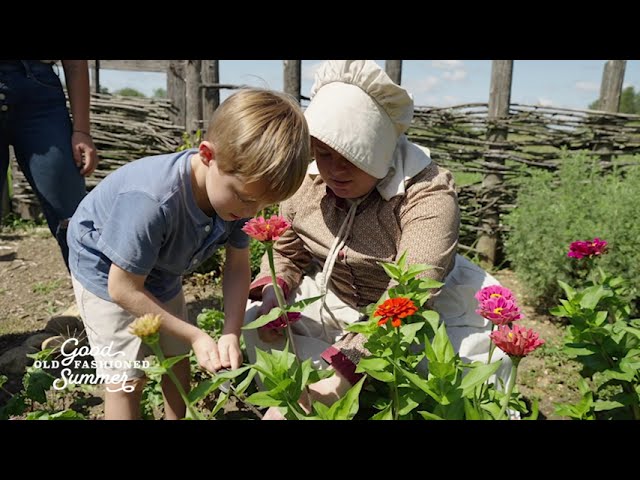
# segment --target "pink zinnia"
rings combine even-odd
[[[254,218],[248,221],[242,229],[244,232],[253,238],[260,241],[275,241],[290,227],[290,223],[283,217],[278,215],[273,215],[267,220],[263,217]]]
[[[516,324],[512,324],[511,328],[506,325],[502,325],[495,331],[490,334],[490,337],[497,347],[510,356],[517,357],[524,357],[545,343],[545,341],[539,338],[538,334],[531,329],[527,329]]]
[[[489,320],[496,325],[504,325],[523,318],[523,316],[519,308],[513,299],[508,299],[504,297],[491,297],[481,303],[476,311],[476,313]]]
[[[585,257],[589,258],[601,255],[606,252],[607,242],[596,237],[591,241],[576,241],[571,243],[569,249],[567,256],[572,258],[581,259]]]
[[[475,298],[481,303],[491,298],[503,298],[509,300],[515,301],[513,294],[508,288],[498,285],[492,285],[483,288],[475,294]]]
[[[285,322],[282,318],[282,315],[276,319],[266,324],[264,327],[274,329],[279,328],[283,328],[287,326]],[[290,324],[291,324],[297,321],[301,318],[301,312],[287,312],[287,318]]]

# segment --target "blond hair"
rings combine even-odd
[[[269,183],[268,199],[275,203],[291,197],[298,189],[303,182],[310,159],[310,138],[307,123],[300,106],[294,98],[287,94],[264,89],[249,88],[240,90],[225,100],[215,112],[210,121],[206,136],[215,146],[217,166],[221,171],[238,176],[248,183],[264,179]]]

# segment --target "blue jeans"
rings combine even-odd
[[[0,61],[0,191],[5,186],[9,160],[9,145],[13,145],[18,164],[39,200],[50,231],[59,244],[65,263],[68,269],[68,249],[66,241],[66,232],[68,220],[86,193],[85,181],[73,159],[71,142],[72,126],[61,82],[51,65],[37,61],[25,60]]]

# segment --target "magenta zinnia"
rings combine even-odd
[[[267,220],[263,217],[257,217],[246,222],[242,230],[251,237],[259,241],[275,241],[290,227],[290,223],[283,217],[278,215],[273,215]]]
[[[481,303],[491,298],[502,298],[515,301],[513,294],[508,288],[498,285],[491,285],[483,288],[475,294],[475,298]]]
[[[486,300],[480,303],[476,313],[489,320],[496,325],[504,325],[513,322],[522,318],[523,316],[519,308],[513,299],[508,299],[501,296],[499,297],[490,297]]]
[[[374,314],[374,316],[378,316],[382,317],[378,322],[379,327],[386,324],[388,320],[391,320],[392,327],[401,327],[401,319],[405,318],[412,315],[417,312],[417,308],[413,302],[409,299],[404,297],[386,299],[386,301],[379,305]]]
[[[532,329],[527,329],[516,324],[512,324],[511,328],[506,325],[502,325],[495,331],[490,334],[490,337],[497,347],[510,356],[515,357],[524,357],[545,343]]]
[[[570,244],[569,251],[566,256],[573,258],[580,259],[585,257],[590,258],[601,255],[606,252],[607,242],[596,237],[591,241],[575,241]]]

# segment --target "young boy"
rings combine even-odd
[[[310,139],[307,125],[299,105],[291,98],[281,93],[258,89],[245,89],[231,96],[215,111],[204,140],[197,149],[144,158],[125,165],[105,178],[80,204],[69,225],[70,270],[77,303],[97,365],[96,375],[104,376],[106,385],[105,419],[137,419],[144,377],[143,370],[130,367],[150,353],[139,338],[128,332],[128,325],[137,317],[148,313],[162,315],[160,344],[166,356],[182,355],[193,348],[200,367],[213,372],[223,367],[237,368],[242,362],[239,339],[250,282],[248,238],[241,230],[246,220],[268,205],[291,197],[303,181],[310,158]],[[218,344],[207,334],[188,322],[181,282],[182,275],[193,270],[223,245],[227,248],[223,287],[225,318],[224,330]],[[162,381],[166,419],[184,418],[186,407],[173,383],[166,375]],[[187,392],[190,378],[189,361],[185,359],[175,365],[174,371]],[[123,374],[128,388],[123,389]]]

